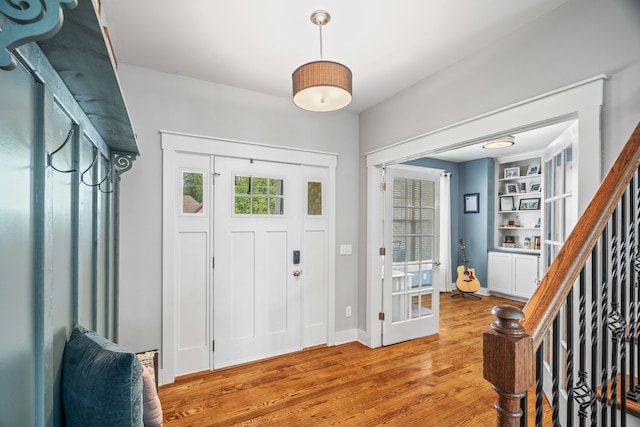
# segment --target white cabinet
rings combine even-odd
[[[488,254],[488,288],[490,292],[494,292],[502,294],[506,296],[513,296],[522,299],[528,299],[532,295],[536,288],[539,280],[539,256],[535,254],[517,253],[501,251],[490,251]]]
[[[529,156],[496,160],[496,170],[497,176],[496,183],[497,205],[495,221],[495,248],[508,251],[528,252],[538,254],[540,250],[541,241],[542,219],[541,211],[543,200],[541,166],[541,158]]]

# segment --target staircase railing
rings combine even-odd
[[[556,257],[533,295],[523,310],[510,306],[498,306],[492,310],[497,319],[483,337],[484,376],[492,385],[499,397],[495,405],[498,427],[526,426],[528,421],[527,393],[535,384],[535,423],[542,427],[544,405],[551,406],[552,426],[593,425],[624,425],[630,402],[640,400],[640,387],[636,378],[640,369],[640,356],[638,352],[640,292],[638,288],[640,275],[640,240],[637,235],[640,224],[640,128],[639,124]]]

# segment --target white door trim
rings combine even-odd
[[[166,131],[161,131],[161,136],[163,155],[163,218],[171,218],[171,210],[170,201],[174,199],[167,181],[172,178],[175,167],[175,152],[183,152],[288,163],[301,165],[325,167],[328,169],[328,179],[326,193],[328,216],[328,270],[327,339],[327,346],[335,346],[335,222],[336,216],[335,197],[337,154],[279,146],[202,136]],[[174,230],[172,221],[163,219],[162,292],[162,327],[161,364],[159,384],[172,383],[175,379],[174,357],[175,339],[174,333],[175,323],[173,289],[173,265],[172,254]]]
[[[367,242],[373,242],[367,245],[366,280],[366,332],[358,338],[371,348],[381,347],[382,322],[378,320],[378,314],[382,306],[382,296],[380,274],[382,269],[377,242],[381,242],[380,216],[381,196],[378,188],[381,178],[381,166],[399,163],[431,154],[474,144],[488,137],[539,127],[547,123],[557,122],[561,118],[579,118],[580,151],[574,154],[586,153],[580,160],[579,178],[581,187],[592,195],[600,182],[600,157],[587,154],[600,152],[600,110],[603,103],[604,74],[574,84],[443,128],[383,147],[365,154],[365,163],[367,174]],[[581,191],[578,203],[579,212],[583,212],[590,198]]]

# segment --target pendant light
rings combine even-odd
[[[303,109],[311,111],[321,112],[338,110],[349,105],[352,99],[352,74],[349,68],[337,62],[324,61],[322,55],[322,27],[330,21],[331,17],[327,11],[318,10],[312,13],[310,20],[319,27],[320,37],[320,61],[309,62],[297,68],[292,74],[293,88],[293,103]]]

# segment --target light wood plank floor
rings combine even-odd
[[[265,426],[313,426],[320,425],[363,426],[387,425],[392,426],[496,426],[496,415],[493,406],[497,396],[482,376],[482,334],[494,319],[490,312],[492,307],[499,304],[523,305],[517,302],[494,297],[483,297],[481,301],[441,294],[441,327],[438,335],[373,350],[359,343],[311,349],[254,363],[181,377],[173,384],[159,387],[166,427],[258,425]],[[535,411],[530,403],[530,420]]]

